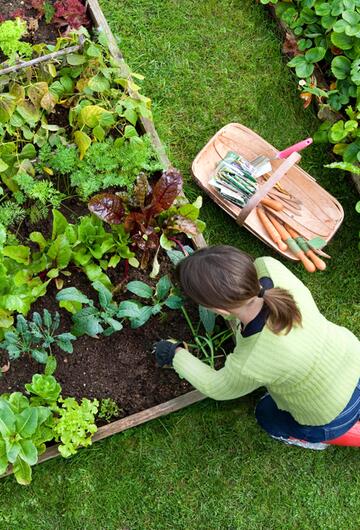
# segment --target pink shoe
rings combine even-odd
[[[352,428],[341,436],[337,438],[330,440],[326,442],[328,444],[341,446],[345,446],[360,447],[360,421],[358,421]]]

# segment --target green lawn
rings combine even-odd
[[[259,394],[226,403],[208,401],[97,444],[67,461],[57,459],[35,468],[33,483],[27,488],[17,486],[11,477],[1,481],[0,530],[126,530],[228,530],[291,529],[358,530],[360,526],[360,457],[357,449],[330,448],[320,453],[285,447],[270,440],[255,424],[253,410]],[[153,99],[156,126],[174,164],[182,170],[187,180],[186,191],[191,199],[199,192],[190,179],[190,166],[195,155],[217,130],[230,121],[238,121],[254,129],[277,147],[282,148],[312,134],[317,126],[315,114],[302,109],[297,93],[296,84],[281,55],[281,43],[275,27],[263,7],[252,0],[135,0],[129,1],[103,0],[101,4],[131,68],[146,76],[142,91]],[[353,208],[357,198],[348,176],[322,169],[329,157],[323,148],[313,146],[303,153],[303,167],[342,202],[346,215],[344,224],[328,249],[333,257],[324,273],[309,275],[297,264],[289,265],[311,289],[321,309],[327,317],[360,334],[358,217]],[[209,242],[233,244],[257,256],[271,253],[269,249],[233,222],[214,205],[206,200],[203,215],[208,225],[206,236]]]

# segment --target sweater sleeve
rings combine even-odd
[[[181,349],[174,355],[173,366],[177,373],[188,381],[198,390],[208,397],[219,400],[233,399],[245,395],[262,386],[260,382],[250,377],[243,374],[237,365],[236,358],[236,354],[230,354],[227,358],[224,367],[219,370],[215,370],[198,359],[185,349]]]

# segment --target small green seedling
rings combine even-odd
[[[122,411],[122,410],[114,400],[110,398],[105,398],[100,401],[100,403],[98,415],[99,418],[107,422],[110,422],[114,417],[118,417]]]

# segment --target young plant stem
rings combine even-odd
[[[183,313],[189,327],[193,335],[195,342],[197,346],[202,352],[205,357],[209,357],[208,356],[207,352],[197,334],[195,330],[188,314],[183,305],[181,309]]]
[[[189,254],[184,247],[181,242],[177,239],[173,237],[169,237],[168,239],[175,242],[179,247],[185,256],[188,256]]]
[[[116,285],[112,291],[112,293],[113,295],[120,291],[123,287],[123,286],[126,282],[128,278],[129,268],[129,260],[127,259],[125,259],[124,270],[124,275],[122,280]]]

